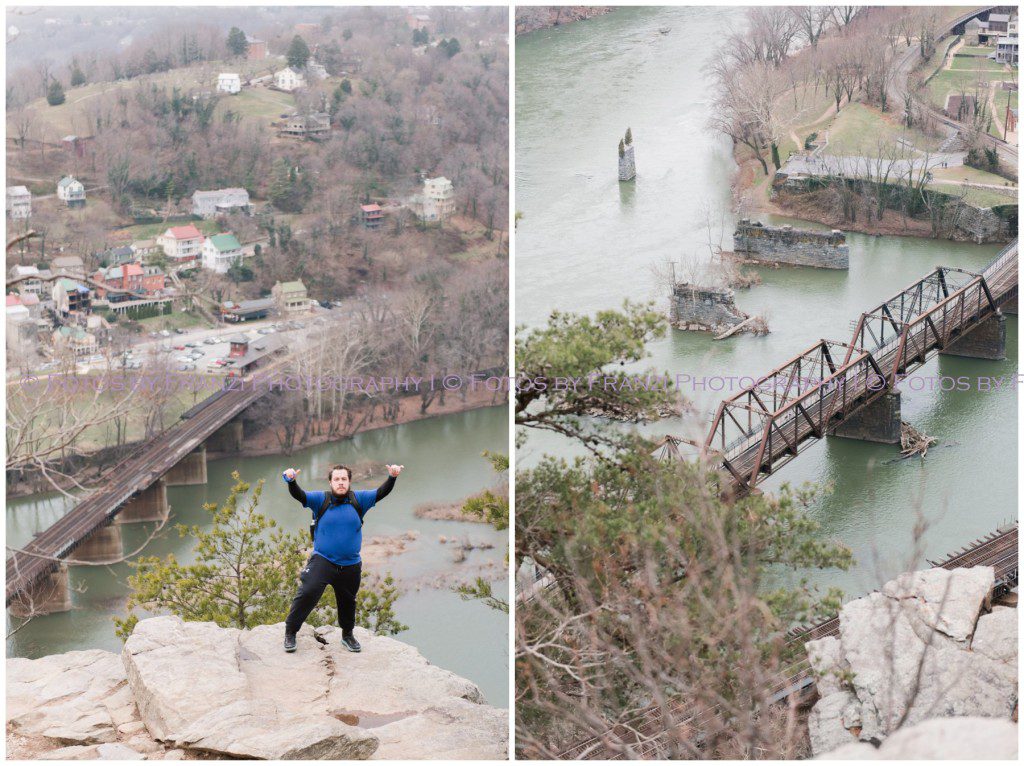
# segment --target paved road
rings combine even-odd
[[[966,154],[962,152],[934,154],[924,157],[906,160],[894,160],[890,169],[889,161],[863,156],[813,156],[795,155],[789,158],[781,170],[789,175],[818,176],[875,177],[886,175],[891,179],[905,178],[913,171],[918,173],[922,170],[930,170],[943,166],[952,167],[963,166]]]

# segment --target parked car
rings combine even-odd
[[[174,350],[184,351],[186,347],[183,345],[176,345],[174,347],[173,346]]]
[[[196,342],[187,342],[186,344],[185,342],[185,346],[191,348],[197,348],[200,344]]]
[[[171,334],[167,329],[160,331],[160,335],[163,337],[169,337]]]
[[[183,329],[179,328],[175,328],[174,332],[177,334],[184,334],[185,332]]]
[[[219,342],[216,339],[212,338],[207,338],[202,342],[206,345],[215,345]]]

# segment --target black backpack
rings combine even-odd
[[[309,529],[310,531],[311,541],[315,542],[315,532],[319,521],[330,504],[332,494],[329,492],[325,492],[324,500],[319,510],[313,512],[313,517]],[[343,502],[351,504],[358,514],[360,521],[360,526],[362,527],[365,511],[362,509],[355,492],[350,490]]]

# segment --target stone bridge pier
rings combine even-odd
[[[943,355],[999,361],[1006,359],[1006,316],[1002,314],[997,314],[985,320],[943,349],[939,353]]]
[[[899,391],[893,390],[883,394],[869,404],[861,408],[838,424],[830,431],[829,435],[843,438],[858,439],[875,443],[894,444],[901,443],[901,395]]]

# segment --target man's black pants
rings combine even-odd
[[[286,620],[286,634],[296,634],[310,613],[317,605],[325,589],[329,585],[333,587],[337,599],[339,624],[344,633],[350,633],[355,626],[356,595],[359,589],[361,577],[361,563],[345,566],[339,566],[318,555],[312,555],[301,573],[299,591],[293,600],[289,614]]]

